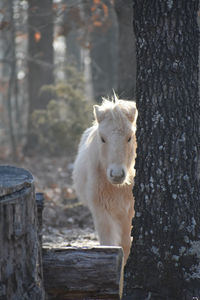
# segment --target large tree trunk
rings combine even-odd
[[[138,144],[136,164],[136,173],[134,193],[135,199],[135,217],[133,223],[133,242],[125,273],[125,287],[124,292],[128,299],[156,299],[191,299],[200,297],[200,186],[198,175],[198,165],[200,150],[200,104],[198,94],[198,35],[197,18],[198,0],[190,1],[186,0],[178,1],[148,1],[134,0],[134,19],[136,39],[137,62],[138,66],[137,73],[136,92],[138,113],[137,132],[137,140]]]
[[[132,24],[133,17],[132,0],[115,0],[115,8],[117,16],[118,24],[118,46],[119,50],[118,57],[119,64],[118,69],[118,84],[117,93],[121,99],[133,99],[135,96],[136,74],[136,60],[135,39]]]
[[[36,206],[34,190],[34,185],[32,175],[28,172],[26,170],[7,166],[1,166],[0,169],[0,300],[12,300],[23,299],[40,300],[44,299],[44,293],[42,283],[41,248],[39,243],[38,234]]]
[[[31,133],[31,118],[32,114],[35,109],[42,109],[46,107],[50,99],[48,93],[41,93],[41,87],[45,85],[52,84],[54,80],[53,75],[53,21],[52,0],[29,0],[28,15],[28,27],[29,31],[28,50],[28,85],[29,107],[28,132],[28,137],[27,148],[33,147],[35,142]]]

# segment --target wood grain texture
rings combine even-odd
[[[33,177],[29,172],[23,169],[7,166],[0,166],[0,300],[35,299],[44,300],[44,294],[42,286],[41,255],[41,250],[38,239],[37,228],[37,216],[35,198]]]
[[[120,299],[122,284],[122,271],[123,253],[121,247],[106,247],[84,248],[75,248],[67,247],[69,248],[57,249],[43,248],[43,259],[44,281],[45,289],[50,299],[62,300],[67,299]]]

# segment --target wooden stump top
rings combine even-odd
[[[18,192],[27,187],[31,186],[33,182],[33,177],[30,172],[22,168],[20,168],[4,165],[6,166],[0,166],[0,202],[2,199],[2,197]]]

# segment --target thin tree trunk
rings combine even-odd
[[[198,0],[190,1],[186,0],[178,1],[148,1],[134,0],[134,21],[135,27],[137,60],[138,64],[137,73],[137,105],[138,109],[137,136],[138,147],[137,152],[135,185],[134,189],[135,203],[135,217],[133,221],[133,242],[130,255],[125,272],[125,299],[165,299],[172,300],[199,299],[200,295],[200,184],[198,176],[198,163],[200,152],[200,105],[198,93],[198,49],[199,41],[197,21]]]
[[[115,0],[115,10],[117,15],[118,25],[118,45],[119,49],[118,58],[119,65],[118,70],[118,85],[117,92],[120,98],[125,99],[134,99],[135,95],[136,75],[136,59],[135,38],[133,28],[132,26],[133,18],[132,0]]]
[[[15,129],[16,144],[18,144],[20,141],[20,130],[22,130],[22,125],[20,112],[19,103],[19,92],[18,85],[17,70],[17,66],[16,47],[16,40],[15,42],[16,34],[16,26],[14,16],[14,1],[12,0],[10,0],[10,9],[11,21],[10,19],[11,27],[10,31],[11,37],[11,48],[12,64],[11,66],[13,74],[13,85],[12,90],[14,103],[13,107],[15,118],[14,117],[16,131]]]
[[[72,5],[68,5],[65,10],[64,12],[63,21],[63,34],[65,35],[66,51],[66,55],[67,63],[70,64],[74,65],[78,68],[77,69],[81,70],[81,54],[80,35],[80,31],[84,24],[82,17],[82,11],[81,5],[82,7],[82,1],[78,0],[78,1],[74,0]],[[66,0],[63,0],[63,5],[65,5]]]
[[[14,77],[15,73],[13,64],[11,64],[11,72],[8,86],[7,101],[8,118],[10,141],[13,159],[15,159],[17,158],[16,147],[16,140],[14,130],[13,118],[12,109],[12,90],[14,82]]]
[[[105,13],[101,5],[99,4],[93,14],[97,11],[101,11],[102,17],[97,20],[103,25],[99,26],[95,26],[95,20],[92,24],[91,43],[91,48],[90,52],[91,58],[91,69],[93,85],[93,93],[94,97],[97,102],[101,102],[103,97],[109,96],[113,94],[113,89],[116,89],[117,85],[118,66],[116,62],[118,53],[117,42],[117,22],[115,13],[114,9],[112,5],[109,1],[104,0],[100,3],[105,4],[108,9],[109,16],[106,19]]]
[[[53,69],[53,19],[52,4],[52,0],[29,0],[28,17],[29,40],[28,43],[28,84],[29,106],[28,131],[28,139],[26,147],[26,150],[31,149],[34,145],[35,141],[31,131],[32,124],[31,123],[31,118],[32,114],[35,109],[45,109],[50,99],[48,93],[41,93],[41,87],[45,85],[51,84],[54,82]]]
[[[15,39],[14,28],[15,26],[13,14],[13,0],[9,0],[8,5],[7,3],[8,12],[9,24],[8,33],[9,37],[7,41],[6,41],[8,49],[6,53],[5,51],[5,57],[8,57],[9,61],[9,81],[7,95],[7,99],[8,121],[8,127],[10,139],[11,151],[13,158],[16,159],[17,157],[17,147],[16,136],[14,128],[15,127],[12,100],[15,96],[15,94],[13,98],[13,89],[16,78],[16,55],[15,51],[16,51]]]

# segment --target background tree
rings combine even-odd
[[[7,110],[6,118],[2,121],[7,123],[8,128],[7,132],[8,132],[11,148],[13,158],[16,158],[16,146],[17,148],[16,138],[15,134],[18,127],[13,124],[18,125],[20,119],[18,105],[18,94],[16,72],[16,56],[15,33],[14,8],[13,0],[5,1],[3,0],[0,5],[0,11],[4,11],[5,13],[2,18],[1,23],[1,45],[2,67],[2,74],[4,83],[7,83],[8,87],[7,91],[5,96],[6,100],[5,106]],[[17,124],[15,123],[15,119],[18,120]],[[13,113],[13,108],[15,108],[15,113]]]
[[[80,5],[80,1],[76,1],[76,5],[69,5],[71,6],[66,5],[64,12],[62,28],[62,33],[64,34],[66,42],[66,60],[72,64],[75,64],[80,71],[82,62],[81,55],[81,51],[80,34],[81,28],[84,27],[84,23],[83,19],[81,15],[83,13],[82,10],[82,5]],[[64,6],[66,1],[63,1]]]
[[[115,89],[117,86],[117,75],[118,71],[117,56],[118,51],[117,38],[117,21],[116,16],[112,2],[109,0],[103,0],[101,1],[90,1],[89,7],[90,21],[90,45],[91,67],[92,78],[94,99],[99,102],[101,102],[103,96],[108,96],[113,94],[113,88]]]
[[[35,142],[31,133],[31,116],[34,110],[43,108],[44,109],[47,105],[50,99],[48,93],[41,93],[41,87],[47,84],[52,84],[54,80],[53,71],[53,11],[52,0],[47,0],[43,1],[37,0],[29,0],[28,3],[29,4],[28,11],[28,53],[28,87],[29,103],[28,134],[28,140],[27,144],[28,148],[32,148]]]
[[[151,1],[134,0],[134,20],[136,39],[137,67],[137,106],[139,112],[137,126],[137,138],[138,144],[136,164],[136,174],[134,191],[135,201],[135,217],[133,221],[133,242],[130,255],[125,272],[125,299],[195,299],[200,297],[200,184],[198,174],[198,167],[200,151],[200,123],[200,105],[198,93],[198,51],[199,39],[197,23],[197,17],[198,1]]]
[[[132,25],[133,15],[132,0],[115,0],[115,9],[117,17],[118,31],[118,81],[117,92],[120,98],[127,99],[133,99],[135,95],[136,68],[135,38]]]

